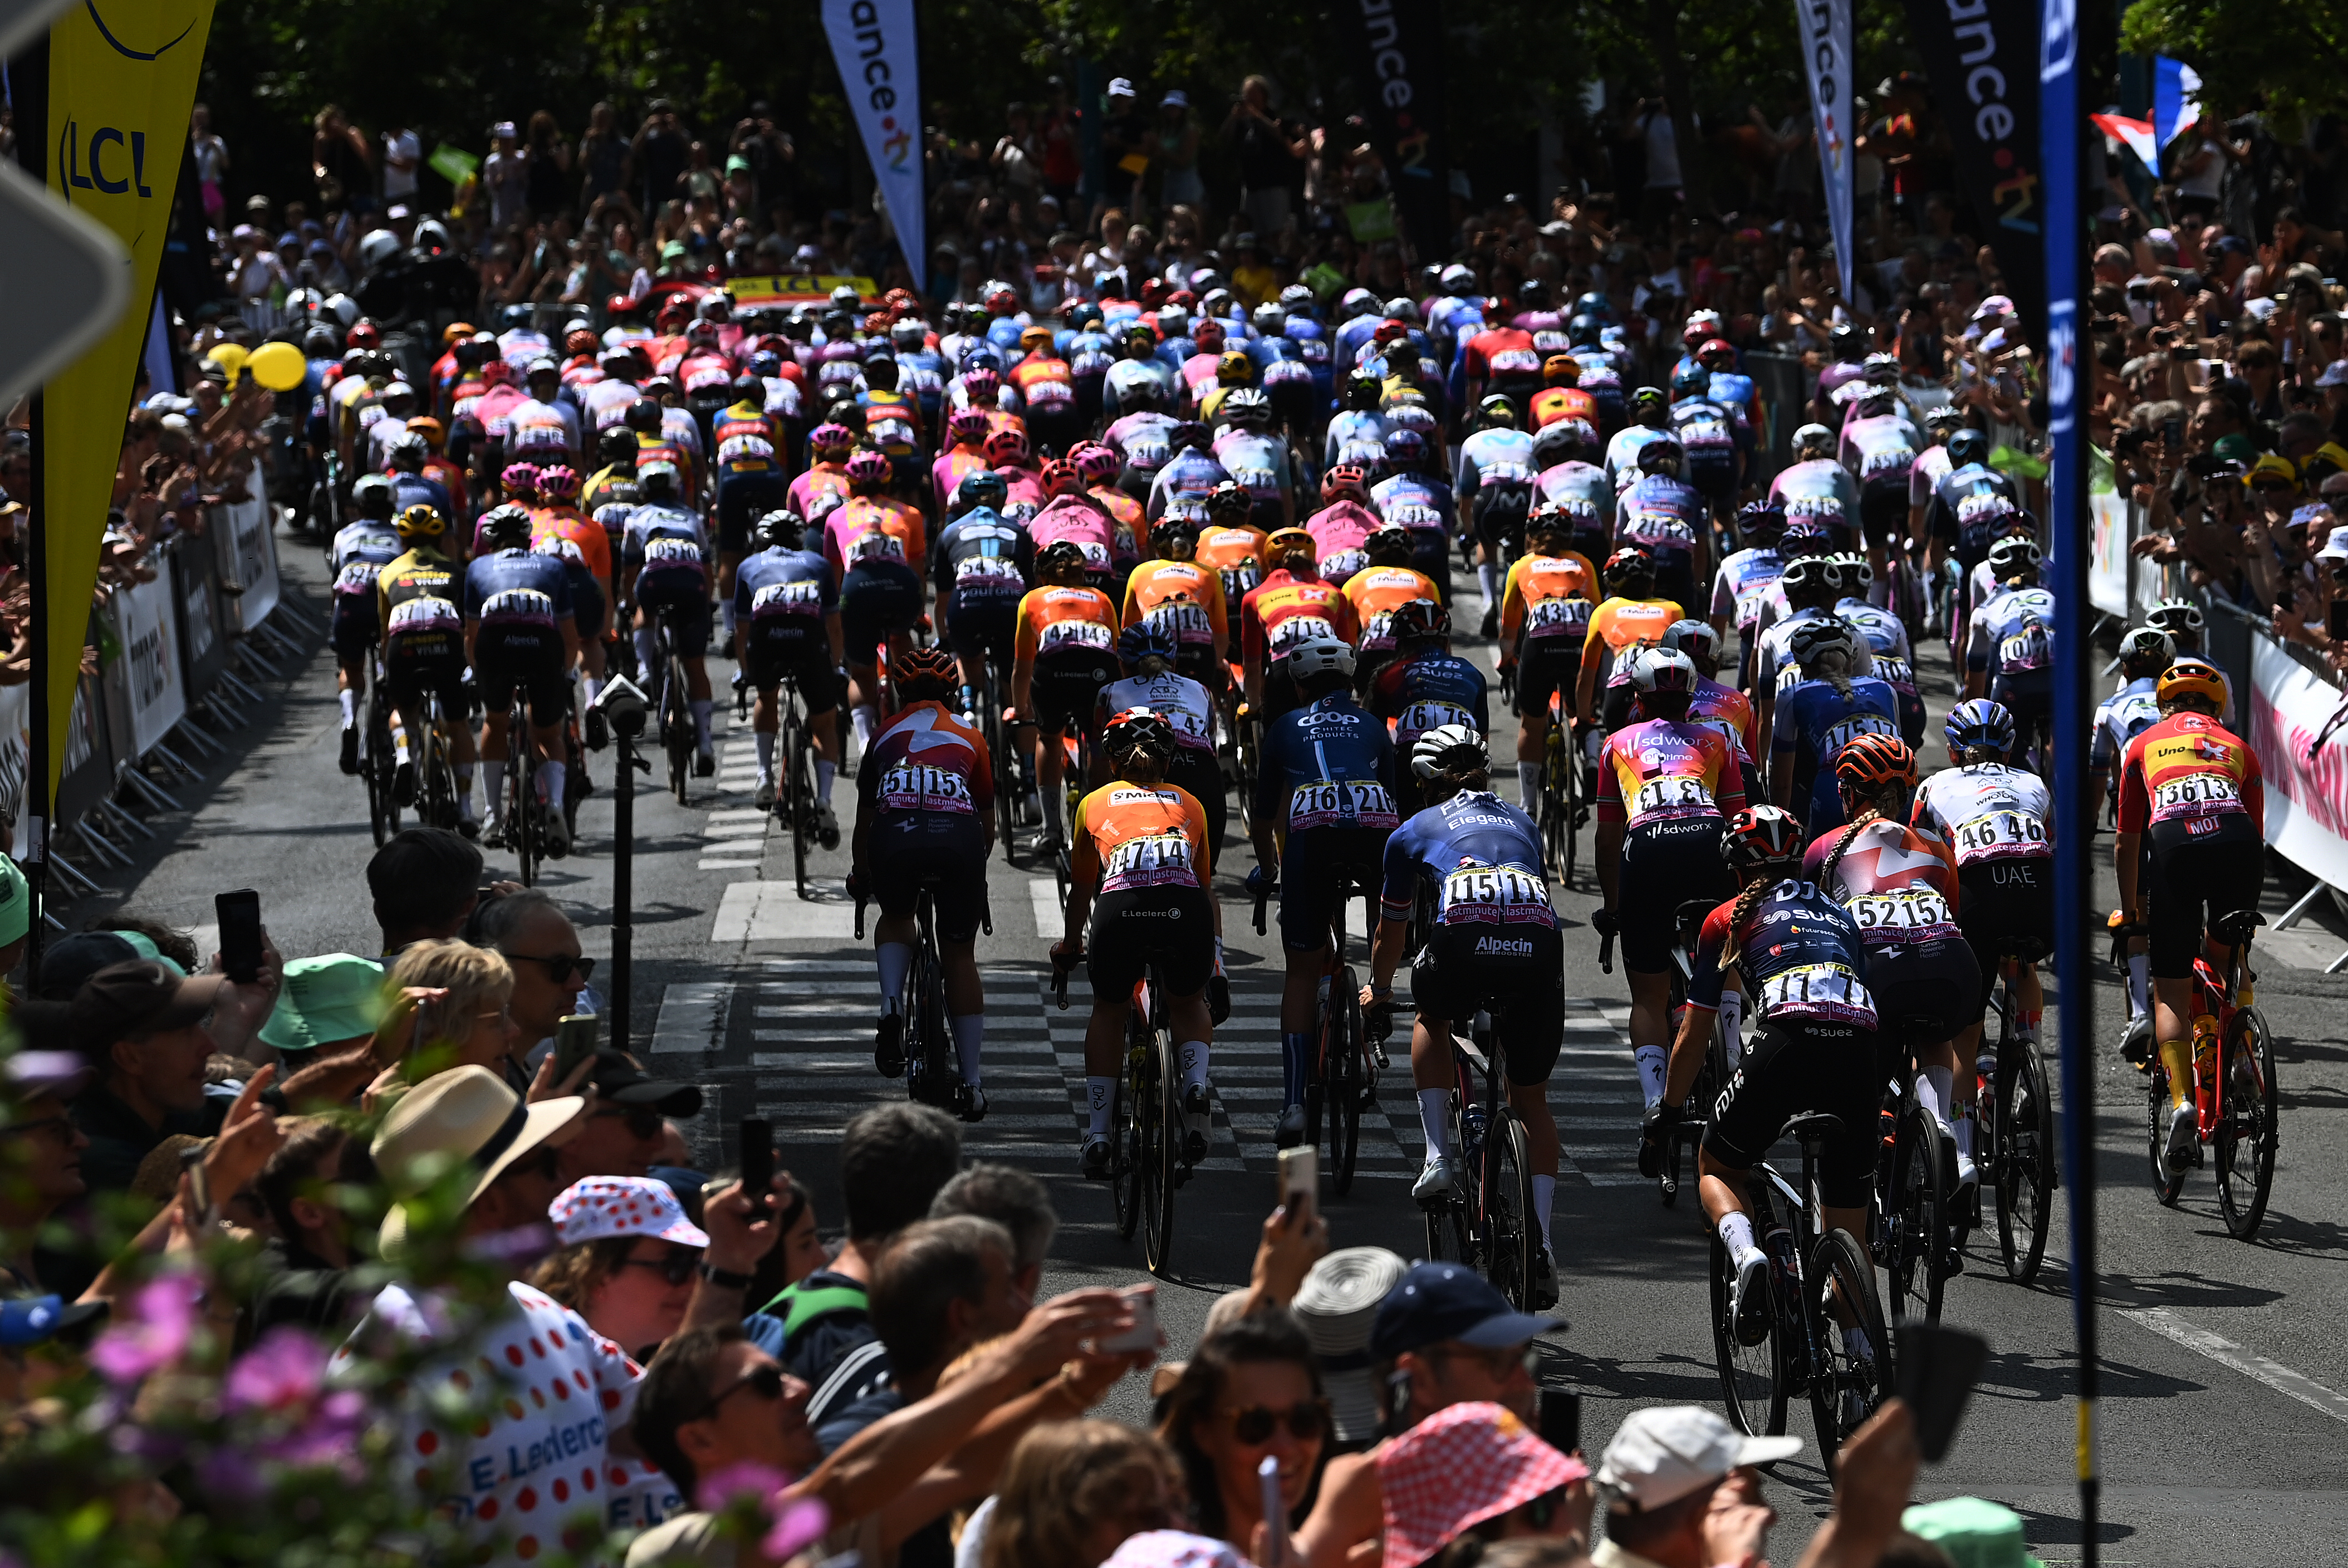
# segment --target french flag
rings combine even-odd
[[[2127,146],[2151,171],[2157,181],[2159,177],[2159,159],[2152,122],[2127,118],[2119,115],[2099,113],[2089,116],[2091,121],[2107,136]]]

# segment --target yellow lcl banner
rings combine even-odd
[[[43,607],[49,680],[48,794],[53,794],[62,766],[103,534],[171,210],[197,79],[213,12],[213,0],[84,0],[53,22],[49,36],[48,188],[58,197],[113,232],[129,253],[129,306],[108,335],[43,388],[43,527],[46,569]]]

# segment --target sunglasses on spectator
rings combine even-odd
[[[1299,1441],[1312,1441],[1324,1437],[1329,1422],[1329,1413],[1324,1403],[1315,1400],[1300,1402],[1281,1412],[1260,1406],[1225,1411],[1231,1419],[1234,1437],[1243,1444],[1253,1446],[1267,1442],[1272,1436],[1276,1426],[1284,1422],[1291,1435]]]
[[[543,955],[507,954],[509,963],[529,962],[545,966],[550,979],[558,985],[564,985],[575,974],[583,984],[589,979],[596,962],[593,958],[561,954]]]
[[[673,1247],[662,1257],[655,1259],[642,1259],[632,1256],[622,1260],[620,1267],[635,1267],[658,1271],[671,1286],[683,1284],[692,1278],[699,1266],[701,1253],[697,1248]]]
[[[1426,1347],[1424,1354],[1449,1359],[1466,1359],[1478,1361],[1495,1382],[1504,1382],[1519,1368],[1530,1377],[1538,1367],[1539,1352],[1530,1343],[1519,1346],[1483,1348],[1440,1344]]]
[[[769,1402],[779,1400],[783,1392],[785,1373],[778,1365],[767,1361],[718,1391],[690,1415],[684,1417],[681,1420],[696,1420],[713,1414],[732,1396],[747,1387],[761,1399]]]
[[[624,1118],[629,1133],[638,1140],[648,1141],[663,1137],[664,1124],[663,1116],[656,1109],[639,1106],[599,1105],[591,1114],[598,1118]]]

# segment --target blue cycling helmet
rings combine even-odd
[[[1128,675],[1136,673],[1146,657],[1155,654],[1171,665],[1179,650],[1179,641],[1170,631],[1144,620],[1125,628],[1119,636],[1116,649],[1120,664]]]
[[[1573,347],[1583,347],[1594,346],[1599,342],[1601,326],[1601,319],[1593,315],[1582,312],[1569,319],[1566,329],[1569,341]]]
[[[1671,391],[1674,399],[1703,395],[1709,391],[1710,373],[1708,369],[1699,364],[1692,364],[1673,371],[1671,380]]]
[[[1954,707],[1945,721],[1944,733],[1952,758],[1962,758],[1969,750],[1988,749],[2003,756],[2011,751],[2016,734],[2013,717],[2002,704],[1984,698],[1974,698]]]
[[[980,469],[967,472],[958,483],[953,502],[959,509],[983,506],[999,510],[1007,498],[1007,483],[1002,474],[993,469]]]
[[[1612,319],[1612,306],[1607,295],[1591,291],[1579,295],[1574,302],[1573,310],[1576,315],[1591,316],[1601,320]]]
[[[1950,435],[1945,444],[1951,464],[1955,468],[1986,462],[1990,450],[1986,435],[1978,430],[1968,428],[1956,431]]]

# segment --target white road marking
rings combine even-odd
[[[1051,942],[1058,942],[1065,930],[1065,919],[1055,877],[1029,878],[1028,884],[1036,933],[1039,938]]]
[[[734,986],[731,982],[684,982],[665,986],[655,1027],[647,1049],[651,1054],[700,1053],[722,1048]]]
[[[2165,1306],[2123,1311],[2123,1316],[2338,1420],[2348,1423],[2348,1397],[2190,1322]]]
[[[853,940],[854,909],[844,894],[835,891],[818,900],[800,901],[794,882],[744,880],[726,884],[715,919],[710,940],[713,944],[801,939]]]

